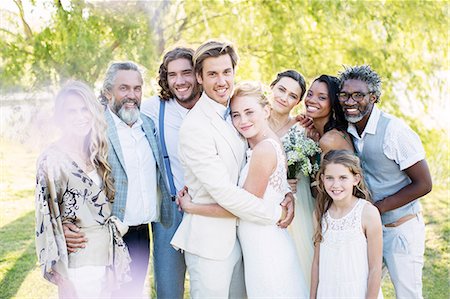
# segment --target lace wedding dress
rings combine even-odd
[[[275,225],[262,225],[240,220],[238,228],[238,236],[242,249],[245,273],[245,280],[247,292],[249,298],[308,298],[308,291],[304,277],[301,271],[294,243],[291,238],[286,229],[282,229]],[[285,157],[280,144],[272,139],[266,139],[261,142],[270,142],[275,148],[277,155],[277,167],[270,177],[268,185],[264,194],[263,200],[267,201],[271,201],[279,205],[283,200],[288,186],[286,176],[286,170]],[[239,185],[242,187],[246,179],[251,161],[251,156],[252,152],[250,148],[247,152],[247,163],[242,170],[240,176]]]

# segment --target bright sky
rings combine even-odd
[[[44,24],[50,20],[51,10],[51,5],[48,4],[52,2],[48,0],[37,1],[34,7],[29,0],[22,0],[23,6],[24,8],[25,18],[32,29],[38,29]],[[13,0],[2,0],[0,3],[0,8],[17,14],[19,11],[16,5]]]

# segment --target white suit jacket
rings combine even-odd
[[[179,153],[184,170],[185,182],[194,203],[217,203],[238,217],[250,221],[263,224],[275,224],[281,216],[281,207],[272,203],[268,203],[260,199],[241,188],[237,187],[239,173],[245,161],[245,143],[231,125],[224,120],[216,111],[207,95],[203,93],[200,99],[186,117],[180,130]],[[173,246],[199,256],[210,259],[221,260],[229,256],[234,246],[236,239],[236,232],[237,218],[229,218],[207,217],[185,213],[182,221],[171,242]]]

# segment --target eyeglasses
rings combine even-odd
[[[372,92],[365,93],[359,92],[349,93],[343,92],[339,92],[341,93],[337,93],[338,100],[341,102],[347,102],[350,97],[356,102],[361,102],[364,98],[365,96],[374,93]]]

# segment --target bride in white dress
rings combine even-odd
[[[268,122],[270,112],[268,101],[259,84],[251,83],[243,83],[237,86],[231,101],[231,114],[233,125],[247,140],[250,147],[247,152],[247,162],[241,172],[239,183],[241,187],[266,201],[272,201],[278,204],[282,202],[288,187],[286,172],[286,161],[279,138],[270,128]],[[241,220],[238,229],[238,236],[243,253],[246,290],[249,298],[308,298],[308,288],[300,267],[299,261],[293,241],[287,230],[274,225],[263,225]],[[214,215],[225,215],[217,212],[221,207],[217,205],[201,205],[192,203],[187,195],[186,195],[180,199],[180,205],[186,212],[202,214],[209,210]]]

